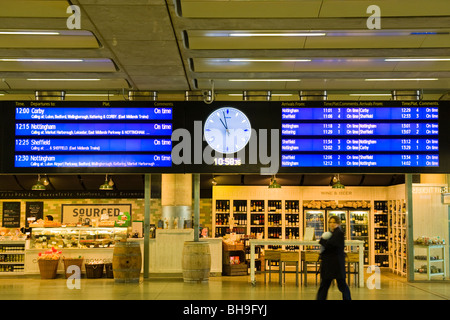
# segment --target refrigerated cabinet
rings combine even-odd
[[[348,239],[347,232],[347,225],[348,217],[347,219],[348,213],[348,211],[346,210],[328,210],[327,213],[327,217],[326,221],[328,222],[329,218],[332,216],[337,216],[340,218],[341,222],[341,228],[345,236],[346,241]],[[328,224],[326,224],[326,229],[328,232]]]
[[[364,264],[369,264],[369,210],[349,210],[350,232],[349,236],[350,236],[349,240],[359,240],[364,241]]]
[[[303,232],[305,235],[306,228],[314,228],[314,234],[316,239],[320,239],[320,238],[324,232],[325,225],[324,221],[325,217],[325,210],[304,210],[304,228]],[[319,246],[312,246],[314,247],[308,247],[304,249],[309,250],[319,249]]]

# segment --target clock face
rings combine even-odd
[[[204,126],[204,135],[205,139],[212,149],[218,152],[227,154],[230,153],[234,153],[244,148],[250,139],[251,133],[251,127],[250,122],[246,115],[241,111],[232,107],[224,107],[216,110],[208,116]]]

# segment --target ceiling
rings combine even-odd
[[[70,1],[0,0],[0,100],[35,100],[35,91],[66,91],[65,100],[127,100],[131,91],[157,91],[159,100],[184,100],[186,91],[192,92],[214,90],[216,100],[242,100],[246,91],[270,91],[272,100],[298,100],[305,91],[327,91],[328,100],[392,99],[392,90],[419,90],[422,98],[428,100],[449,100],[450,76],[450,6],[448,0],[292,0],[207,0],[76,0]],[[367,8],[374,4],[381,9],[380,29],[368,29],[376,25]],[[80,19],[74,19],[72,10],[67,10],[71,4],[80,7]],[[79,20],[81,29],[69,29],[76,26]]]

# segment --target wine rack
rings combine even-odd
[[[389,268],[395,273],[402,276],[406,276],[406,265],[407,261],[406,252],[407,248],[406,239],[406,204],[404,200],[388,200],[388,236],[389,246],[388,244],[389,252]]]
[[[247,208],[247,200],[233,200],[233,230],[235,233],[244,235],[247,234],[247,223],[248,219]]]
[[[374,261],[376,266],[383,267],[389,267],[389,246],[388,239],[389,241],[388,228],[388,201],[374,201],[373,231],[374,245],[373,244],[374,252]]]
[[[215,236],[218,237],[222,237],[230,231],[230,201],[228,200],[216,200],[215,221],[214,230],[215,228]]]
[[[268,239],[282,239],[282,211],[281,206],[282,200],[268,200],[267,215],[267,223],[268,229],[267,233]],[[277,249],[282,247],[280,246],[268,245],[268,248],[273,249]]]
[[[300,239],[300,219],[299,200],[285,200],[285,239]],[[295,251],[299,249],[299,246],[285,246],[285,250],[291,251]]]

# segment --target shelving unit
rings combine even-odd
[[[0,275],[19,274],[24,274],[25,258],[25,241],[0,241]]]
[[[223,272],[222,270],[223,275],[231,276],[238,275],[248,275],[248,268],[243,244],[241,245],[229,246],[224,243],[222,252],[223,258],[222,257],[223,265]]]
[[[407,253],[406,234],[406,204],[404,200],[388,200],[388,219],[389,227],[388,225],[389,239],[389,268],[395,273],[402,276],[406,276]]]
[[[373,224],[373,243],[372,247],[374,248],[374,264],[380,267],[389,267],[389,250],[388,217],[388,201],[374,201],[374,210],[372,226]]]
[[[419,277],[423,275],[426,276],[427,280],[431,280],[432,277],[438,276],[442,276],[443,281],[446,277],[446,245],[414,245],[414,250],[415,276],[416,274],[415,280],[420,280]],[[425,254],[417,254],[421,252],[425,251]],[[439,254],[435,255],[438,250]],[[415,266],[420,265],[420,268]]]
[[[213,231],[216,237],[222,237],[229,231],[230,225],[230,200],[216,200],[215,210],[215,214],[213,218]]]

